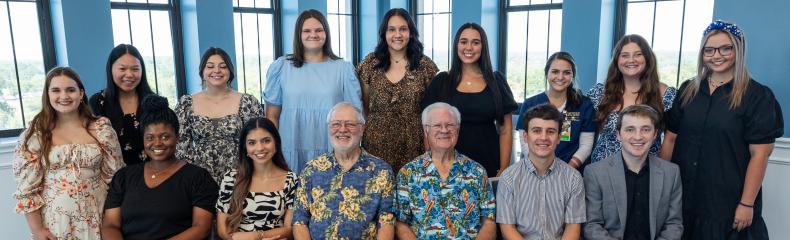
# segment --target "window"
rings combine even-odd
[[[619,7],[620,11],[624,11],[625,23],[618,26],[625,26],[625,34],[638,34],[649,41],[656,56],[658,70],[661,81],[668,85],[677,87],[684,81],[695,76],[697,69],[697,57],[703,30],[711,22],[713,9],[713,0],[628,0],[625,7]]]
[[[410,3],[412,7],[411,11],[415,16],[417,27],[421,37],[421,40],[424,46],[424,54],[432,59],[437,66],[442,71],[448,71],[451,63],[451,57],[453,33],[451,28],[452,0],[414,0]]]
[[[357,38],[354,37],[354,33],[358,32],[357,21],[357,0],[327,0],[327,19],[330,30],[333,52],[343,59],[356,63],[358,62],[357,51]]]
[[[547,85],[544,70],[546,59],[555,52],[560,51],[562,24],[562,0],[509,0],[504,7],[506,14],[505,26],[506,31],[500,31],[500,38],[506,41],[505,47],[500,50],[500,55],[505,57],[505,69],[507,81],[517,101],[522,101],[527,97],[545,91]]]
[[[281,36],[279,28],[279,19],[275,4],[278,1],[266,0],[233,0],[236,56],[235,64],[236,68],[236,78],[238,81],[238,88],[240,92],[244,92],[260,98],[266,79],[266,72],[269,66],[281,53],[280,37],[274,36]]]
[[[49,8],[46,1],[26,0],[0,0],[0,137],[10,137],[17,136],[26,125],[41,109],[41,99],[46,71],[55,65],[54,47],[49,19]]]
[[[177,102],[179,94],[185,93],[185,83],[177,84],[177,79],[183,79],[183,59],[181,55],[180,30],[178,15],[177,5],[169,0],[111,0],[111,11],[113,26],[114,45],[124,43],[134,45],[140,52],[146,67],[146,72],[148,83],[156,93],[167,98],[173,108]]]

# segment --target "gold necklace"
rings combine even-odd
[[[178,165],[178,161],[174,161],[176,162],[172,163],[168,166],[163,169],[162,169],[151,174],[151,179],[156,179],[158,174],[159,174],[171,169],[174,166]],[[153,169],[149,164],[149,169],[150,169],[154,170]]]

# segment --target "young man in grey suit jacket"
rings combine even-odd
[[[585,239],[681,239],[683,231],[682,218],[681,180],[678,166],[655,156],[648,156],[649,150],[658,133],[659,113],[649,106],[639,104],[627,107],[622,111],[617,123],[617,136],[621,143],[621,151],[587,167],[584,172],[584,181],[586,193],[586,201],[587,221],[583,228]]]

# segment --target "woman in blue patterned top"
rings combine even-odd
[[[587,94],[597,111],[596,116],[596,121],[598,125],[596,143],[593,149],[591,163],[599,161],[620,150],[620,144],[616,137],[616,129],[615,125],[621,109],[634,104],[644,104],[652,107],[662,114],[670,109],[676,94],[677,90],[659,81],[656,58],[647,41],[639,35],[626,35],[616,44],[608,70],[607,78],[604,84],[598,83]],[[650,154],[655,155],[659,152],[661,140],[659,137],[651,146]]]

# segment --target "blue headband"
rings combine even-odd
[[[740,38],[742,37],[742,33],[739,27],[734,24],[730,23],[721,20],[717,20],[713,22],[712,22],[705,30],[703,35],[707,35],[709,33],[714,30],[721,30],[726,31],[734,35],[735,37]]]

